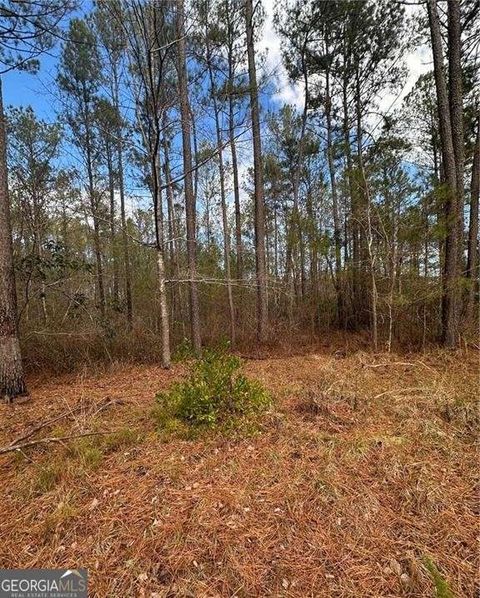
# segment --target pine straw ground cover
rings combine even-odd
[[[437,351],[426,355],[374,355],[358,352],[345,356],[322,352],[246,362],[246,373],[263,381],[275,399],[275,407],[264,418],[262,431],[254,437],[239,439],[205,436],[189,440],[158,434],[151,413],[155,393],[183,376],[184,366],[178,365],[169,372],[149,366],[119,366],[90,378],[79,375],[31,382],[33,401],[13,407],[1,406],[0,444],[4,446],[39,424],[73,408],[73,413],[36,432],[30,439],[116,429],[110,434],[42,444],[0,456],[1,479],[0,566],[4,568],[55,567],[86,567],[89,572],[91,597],[228,597],[232,596],[359,597],[435,596],[436,589],[425,563],[434,563],[456,597],[473,597],[478,592],[476,550],[478,504],[475,497],[478,372],[478,356],[472,351],[454,354]]]

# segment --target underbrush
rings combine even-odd
[[[76,440],[67,446],[59,453],[49,458],[47,462],[35,465],[33,471],[27,470],[22,490],[26,497],[45,494],[55,489],[63,480],[82,477],[101,468],[105,457],[110,454],[138,443],[142,440],[138,432],[125,428],[109,434],[82,438]],[[22,453],[16,458],[20,466],[26,457]]]
[[[186,381],[176,383],[168,392],[162,392],[157,395],[153,415],[161,430],[185,432],[189,435],[194,434],[195,430],[220,429],[225,432],[239,431],[243,433],[254,432],[257,427],[259,415],[268,408],[271,402],[268,393],[258,381],[250,380],[240,372],[243,363],[239,358],[226,352],[226,350],[205,350],[202,356],[191,365],[189,376]]]

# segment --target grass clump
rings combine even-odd
[[[38,466],[36,475],[33,480],[33,492],[36,494],[43,494],[53,490],[59,481],[60,480],[62,471],[60,465],[56,463],[52,463],[46,465]]]
[[[129,447],[138,443],[141,439],[139,433],[136,431],[128,428],[124,428],[104,437],[102,444],[103,450],[108,453]]]
[[[435,590],[435,596],[438,598],[454,598],[454,594],[450,588],[448,583],[438,569],[435,563],[427,555],[423,559],[424,564],[426,568],[430,574],[434,584]]]
[[[184,424],[196,428],[216,428],[235,429],[241,427],[251,430],[257,415],[270,406],[270,398],[267,392],[259,382],[249,379],[240,372],[242,363],[239,358],[222,350],[205,350],[201,358],[192,363],[189,378],[185,381],[174,384],[170,391],[159,393],[156,398],[156,407],[153,413],[161,428],[176,432]]]

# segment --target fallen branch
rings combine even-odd
[[[15,451],[19,450],[20,451],[25,448],[27,448],[41,444],[60,442],[67,440],[85,437],[103,435],[114,433],[121,430],[123,428],[118,428],[110,430],[91,432],[82,433],[59,437],[52,437],[44,438],[11,446],[4,447],[0,448],[0,454],[4,454]]]
[[[9,446],[14,446],[23,441],[29,438],[42,429],[49,426],[54,423],[58,421],[74,414],[82,410],[86,406],[82,403],[65,412],[38,425],[33,428],[26,433],[12,441]],[[117,403],[117,401],[108,401],[107,403],[101,404],[94,414],[95,415],[101,411],[112,405]]]

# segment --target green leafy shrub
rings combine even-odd
[[[203,354],[191,367],[189,378],[185,381],[174,384],[170,391],[159,393],[156,398],[156,407],[154,414],[161,427],[174,430],[183,422],[192,426],[209,428],[221,426],[236,427],[242,422],[247,423],[253,421],[255,415],[267,408],[270,403],[269,395],[259,382],[247,379],[239,370],[243,364],[239,358],[222,350],[206,350]]]
[[[189,339],[185,338],[177,345],[172,356],[173,362],[177,363],[186,361],[193,358],[195,354],[192,343]]]

